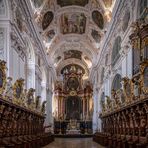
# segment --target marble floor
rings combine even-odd
[[[55,138],[55,141],[48,145],[43,148],[105,148],[96,143],[92,141],[92,138]]]

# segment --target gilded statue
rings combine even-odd
[[[27,89],[23,89],[22,96],[21,94],[22,105],[25,107],[27,107]]]
[[[2,94],[4,93],[7,81],[6,78],[6,68],[7,70],[6,66],[6,62],[4,60],[0,60],[0,95],[4,95]]]
[[[118,98],[120,103],[124,104],[125,102],[125,97],[123,91],[123,89],[119,89],[118,91],[117,89],[116,95],[117,93],[117,98]]]
[[[105,112],[106,108],[105,110],[105,101],[101,100],[100,103],[101,103],[102,111],[103,112]]]
[[[106,98],[106,106],[107,110],[112,110],[112,101],[109,96],[105,96]]]
[[[31,88],[28,90],[27,97],[27,105],[28,107],[34,109],[31,107],[34,107],[34,97],[35,89]]]
[[[44,114],[45,114],[45,107],[47,106],[45,106],[47,102],[48,101],[43,101],[41,108],[41,113]]]
[[[5,93],[5,99],[8,100],[12,101],[13,96],[13,92],[12,79],[13,78],[9,77],[8,76],[7,81]]]
[[[141,79],[140,84],[141,90],[141,94],[143,94],[143,96],[147,96],[148,94],[148,61],[144,61],[144,62],[140,64],[140,81]]]
[[[22,105],[23,101],[22,100],[23,91],[24,87],[24,80],[25,79],[21,78],[17,80],[16,81],[13,86],[13,95],[14,99],[13,97],[13,102],[17,104]]]
[[[113,89],[111,93],[112,98],[114,107],[118,108],[121,104],[121,103],[117,94],[116,90]]]
[[[128,77],[124,77],[123,79],[122,77],[123,85],[123,89],[126,100],[125,102],[127,103],[131,103],[132,100],[133,102],[133,96],[134,98],[133,93],[133,84],[132,79],[131,81]]]

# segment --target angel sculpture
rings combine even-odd
[[[108,111],[109,110],[112,109],[112,102],[109,96],[106,96],[107,106]]]
[[[47,102],[48,101],[43,101],[41,109],[41,113],[45,114],[45,106]]]
[[[101,103],[102,111],[103,113],[105,110],[105,104],[104,100],[101,100],[100,103]]]
[[[25,107],[27,107],[27,89],[24,89],[21,97],[22,101],[22,105]]]
[[[40,100],[41,96],[37,96],[35,100],[35,106],[36,110],[38,110],[40,106]]]
[[[12,79],[13,78],[9,77],[8,76],[7,81],[5,93],[5,98],[12,101],[13,96],[13,92]]]
[[[35,89],[31,88],[28,90],[27,97],[27,105],[29,106],[34,104],[34,95]]]
[[[113,89],[111,93],[114,105],[114,107],[119,107],[120,103],[120,101],[117,95],[117,92],[114,90]]]

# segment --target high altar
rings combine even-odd
[[[67,134],[71,134],[90,133],[92,132],[92,119],[93,107],[92,90],[91,86],[89,82],[84,83],[83,78],[84,73],[85,73],[83,68],[77,65],[72,64],[67,66],[62,69],[61,73],[63,77],[63,81],[60,81],[56,82],[55,86],[54,97],[54,119],[55,117],[54,126],[54,130],[56,134],[60,133]]]

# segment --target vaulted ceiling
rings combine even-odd
[[[85,71],[85,78],[87,78],[90,70],[92,66],[96,61],[97,54],[100,49],[100,46],[109,23],[111,19],[112,11],[115,1],[116,0],[31,0],[31,3],[34,15],[35,22],[37,23],[43,42],[44,43],[49,60],[54,66],[57,72],[57,75],[60,75],[60,71],[66,66],[70,64],[76,64],[82,67]]]

